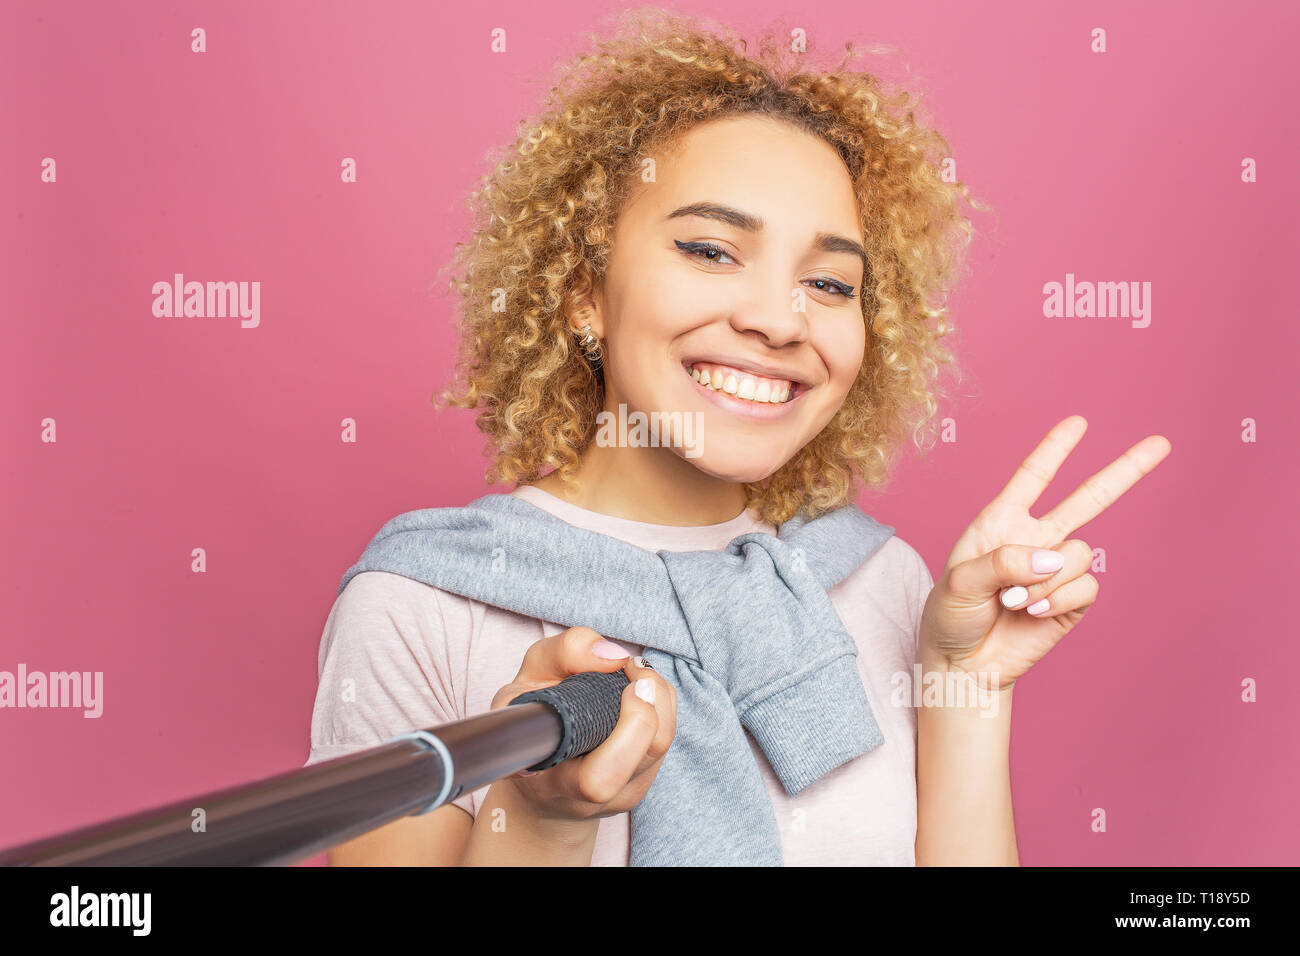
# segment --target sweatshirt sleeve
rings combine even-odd
[[[449,649],[447,612],[438,589],[390,572],[372,571],[357,574],[337,598],[326,621],[319,648],[317,692],[311,722],[311,749],[306,766],[380,745],[405,732],[463,719],[465,690],[464,656]],[[471,795],[466,792],[452,802],[473,816]]]

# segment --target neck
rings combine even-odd
[[[700,526],[724,523],[739,516],[745,507],[745,485],[707,475],[666,447],[610,447],[592,444],[580,459],[577,471],[578,488],[566,488],[554,471],[531,484],[576,506],[606,515],[645,523],[676,526]]]

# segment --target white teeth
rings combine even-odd
[[[780,404],[788,401],[793,391],[793,386],[791,382],[775,383],[770,381],[719,369],[697,368],[693,366],[687,369],[694,380],[706,388],[723,391],[740,399],[762,403]]]

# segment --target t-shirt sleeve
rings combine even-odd
[[[899,538],[895,538],[901,557],[901,578],[903,586],[903,610],[907,617],[906,652],[909,662],[915,664],[918,654],[919,628],[925,605],[934,582],[923,557],[911,545]]]
[[[934,586],[934,580],[923,557],[913,549],[916,564],[918,585],[913,605],[914,609],[913,632],[916,641],[919,641],[919,629],[922,615],[930,593]]]
[[[357,574],[335,601],[322,634],[318,660],[318,686],[311,722],[311,749],[306,766],[384,744],[400,734],[463,719],[465,686],[464,656],[448,647],[448,608],[437,588],[392,573],[372,571]],[[470,792],[451,801],[473,816]]]

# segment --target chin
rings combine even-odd
[[[760,482],[776,472],[785,463],[769,459],[758,461],[752,460],[742,460],[745,456],[730,456],[723,454],[705,452],[697,458],[689,458],[683,453],[682,457],[702,472],[718,479],[734,483],[751,483]]]

